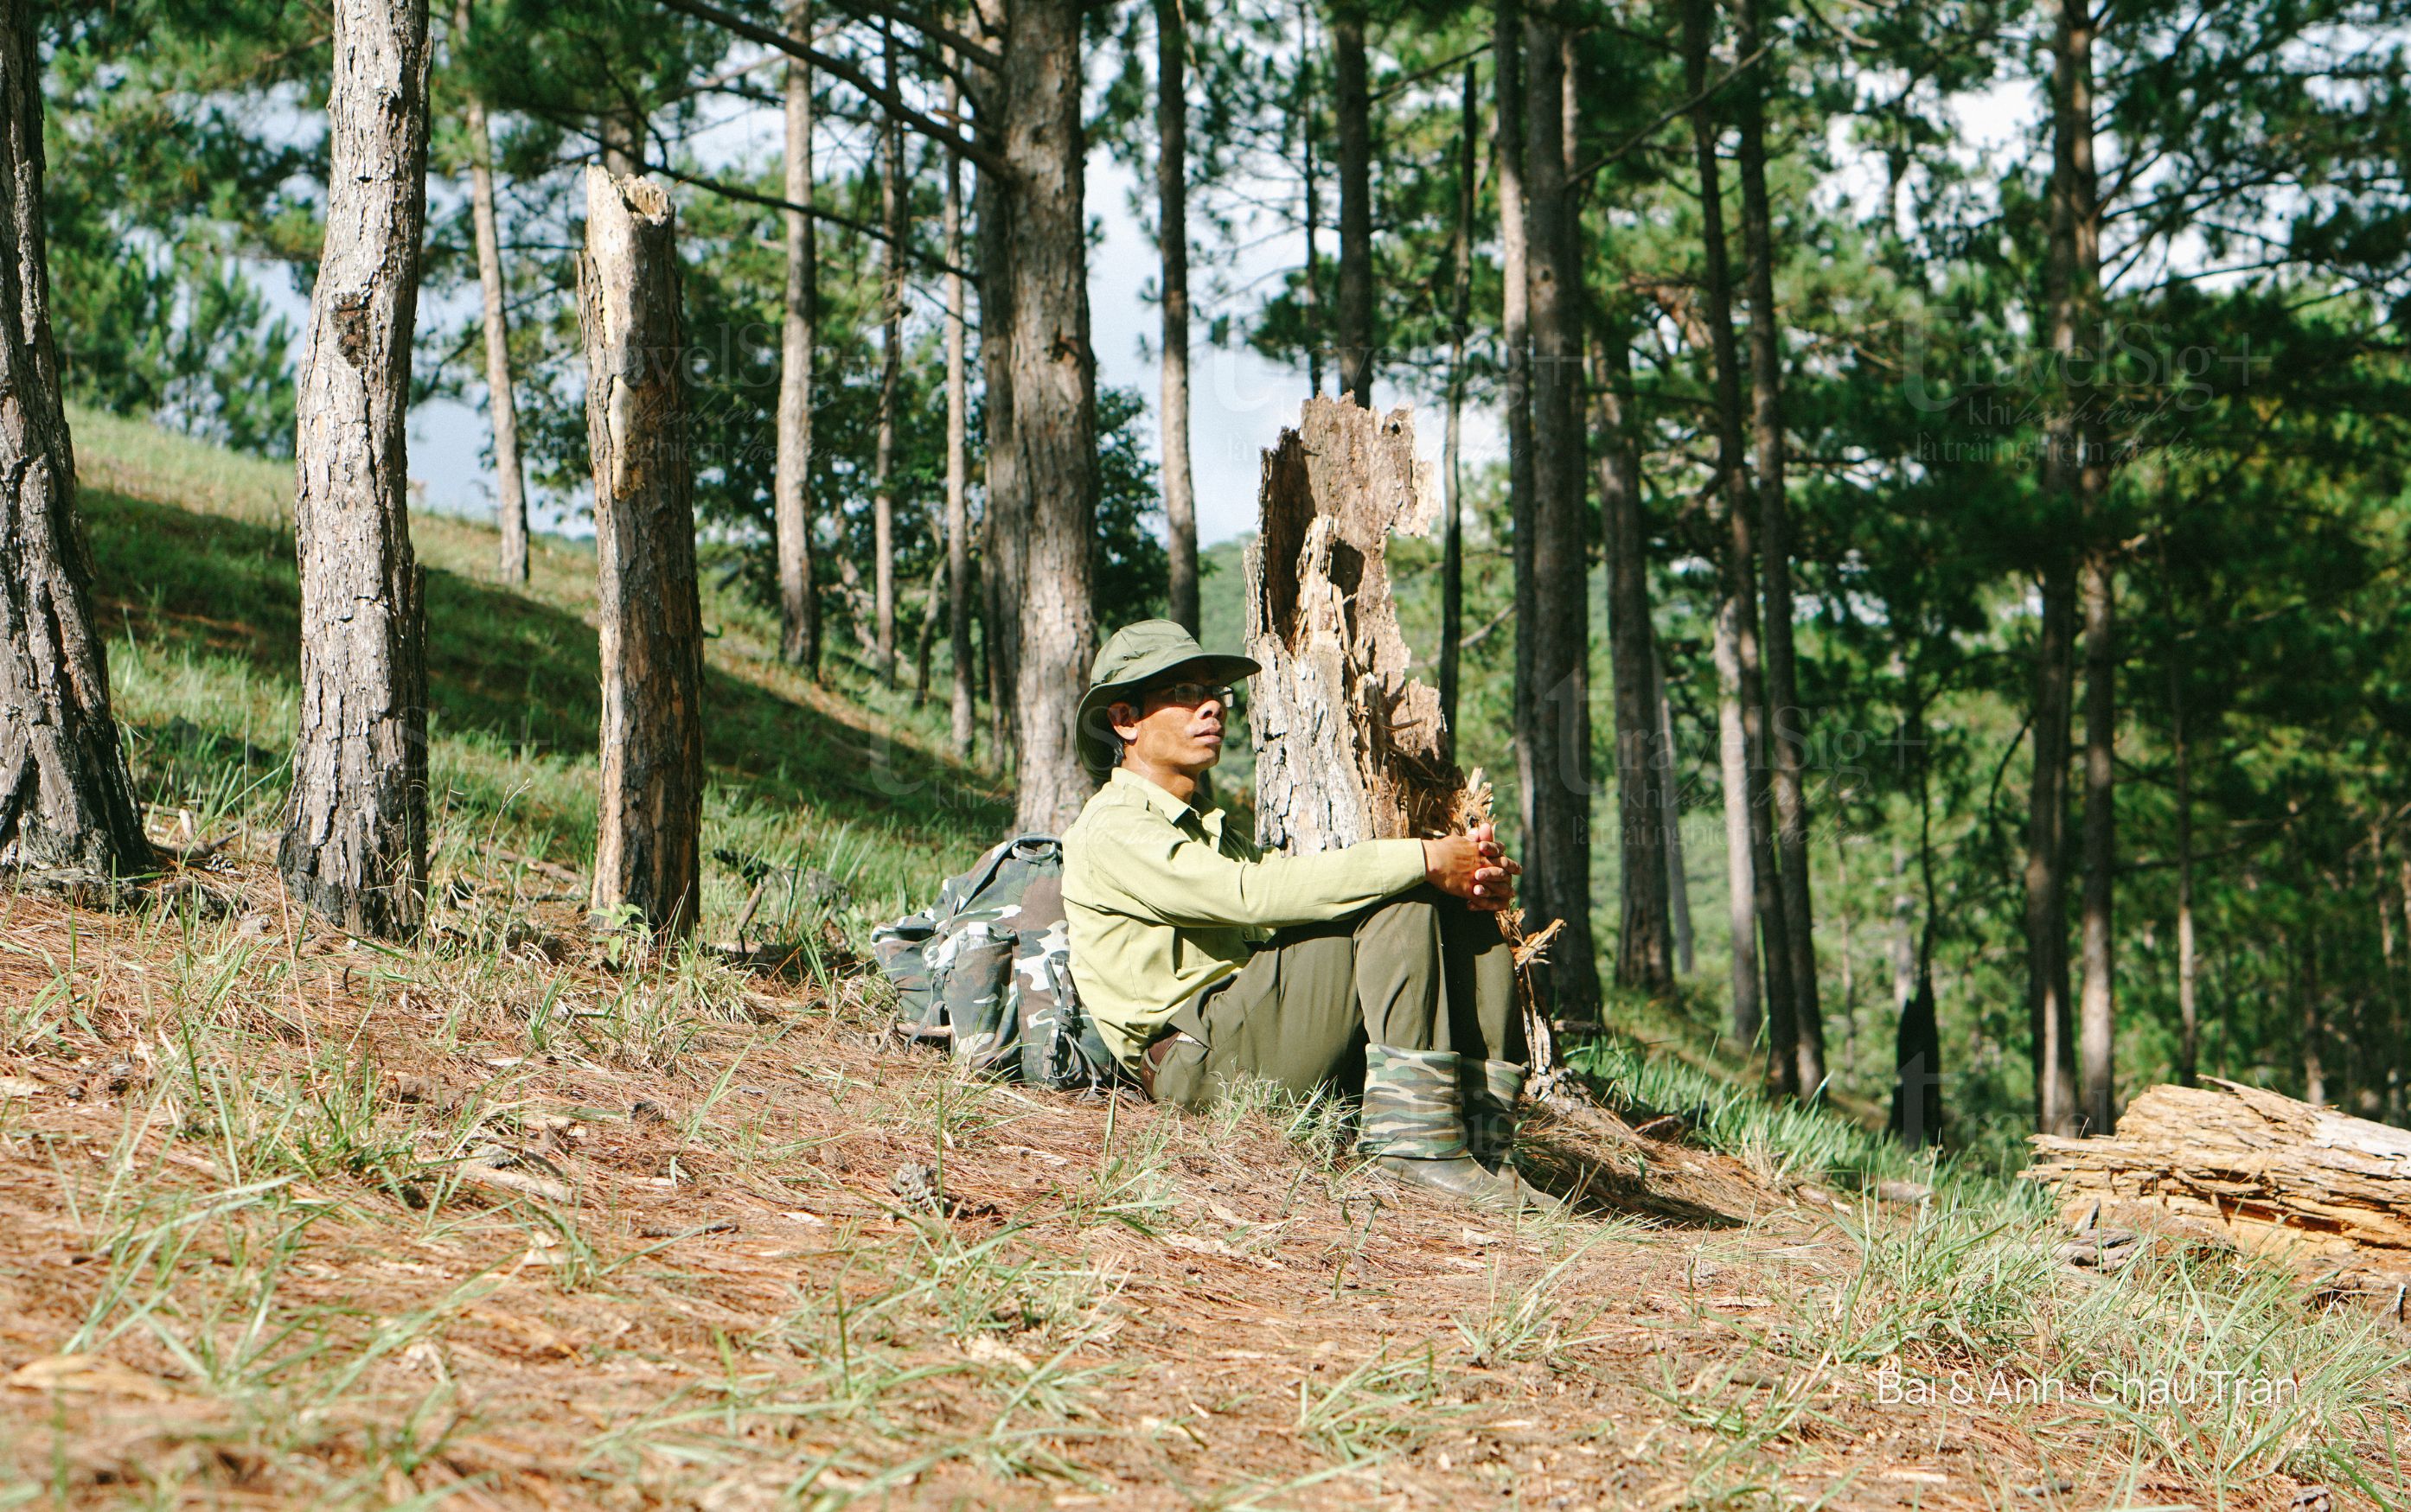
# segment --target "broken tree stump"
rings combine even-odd
[[[588,216],[577,286],[588,368],[588,431],[593,475],[603,711],[600,742],[601,796],[591,907],[597,918],[618,922],[629,909],[658,938],[682,938],[693,929],[700,906],[700,835],[704,775],[700,701],[704,683],[685,371],[685,340],[672,208],[666,193],[650,180],[587,168]]]
[[[1303,855],[1378,838],[1425,837],[1455,833],[1491,818],[1491,788],[1459,770],[1437,691],[1410,675],[1412,659],[1399,630],[1385,561],[1392,535],[1426,536],[1439,517],[1438,479],[1415,456],[1412,414],[1402,407],[1384,414],[1317,396],[1264,456],[1258,534],[1246,549],[1247,651],[1264,669],[1250,683],[1249,716],[1254,752],[1257,837],[1265,850]],[[1536,1098],[1567,1094],[1550,1025],[1537,1008],[1528,969],[1554,930],[1526,940],[1518,909],[1499,914],[1501,929],[1515,945]]]
[[[1455,767],[1436,690],[1409,676],[1411,657],[1398,630],[1385,563],[1390,535],[1427,535],[1439,514],[1437,482],[1415,456],[1411,413],[1400,408],[1381,417],[1364,408],[1318,397],[1307,402],[1299,429],[1286,429],[1264,458],[1258,537],[1247,546],[1247,650],[1264,669],[1249,688],[1258,836],[1266,849],[1306,854],[1376,838],[1418,837],[1449,833],[1463,779]]]
[[[2072,1219],[2098,1206],[2126,1221],[2150,1224],[2278,1258],[2334,1289],[2382,1290],[2389,1299],[2411,1276],[2411,1133],[2237,1083],[2210,1078],[2202,1088],[2157,1085],[2131,1103],[2111,1136],[2082,1139],[2034,1135],[2035,1160],[2023,1176],[2053,1188]]]

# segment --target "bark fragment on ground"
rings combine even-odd
[[[2280,1258],[2340,1289],[2383,1288],[2388,1295],[2411,1279],[2411,1133],[2261,1089],[2216,1078],[2201,1087],[2155,1086],[2129,1105],[2113,1136],[2085,1139],[2035,1135],[2035,1161],[2024,1175],[2057,1191],[2071,1219],[2094,1214],[2158,1226]]]

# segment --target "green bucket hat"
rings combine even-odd
[[[1115,701],[1128,701],[1145,686],[1177,670],[1190,670],[1200,681],[1236,680],[1261,672],[1260,663],[1246,656],[1206,653],[1186,629],[1174,621],[1150,618],[1119,629],[1103,647],[1092,664],[1089,688],[1080,701],[1075,718],[1075,742],[1082,765],[1093,778],[1103,782],[1119,761],[1119,742],[1108,720],[1107,710]]]

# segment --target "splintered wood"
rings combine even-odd
[[[1391,535],[1427,536],[1439,516],[1438,479],[1415,456],[1412,414],[1402,407],[1382,416],[1357,406],[1317,397],[1264,457],[1258,534],[1246,549],[1248,651],[1264,668],[1249,689],[1258,838],[1266,849],[1302,855],[1373,839],[1443,836],[1492,819],[1492,791],[1477,773],[1469,779],[1457,768],[1437,691],[1410,675],[1412,659],[1398,628],[1385,561]],[[1533,996],[1528,968],[1558,927],[1526,938],[1518,909],[1499,914],[1501,931],[1515,943],[1533,1069],[1542,1072],[1556,1066],[1553,1035]]]
[[[2156,1218],[2176,1229],[2282,1258],[2333,1287],[2381,1289],[2390,1297],[2411,1275],[2411,1133],[2237,1083],[2212,1079],[2206,1087],[2155,1086],[2131,1103],[2111,1137],[2082,1139],[2034,1136],[2036,1158],[2024,1176],[2054,1188],[2071,1217],[2099,1205],[2128,1220]]]
[[[1385,565],[1390,535],[1427,535],[1439,512],[1436,480],[1415,457],[1411,414],[1403,408],[1385,415],[1320,397],[1308,400],[1300,424],[1264,454],[1258,537],[1247,547],[1248,650],[1264,668],[1250,687],[1259,839],[1269,849],[1307,854],[1368,840],[1448,834],[1462,788],[1436,690],[1409,676],[1411,658],[1398,629]]]

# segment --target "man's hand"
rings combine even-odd
[[[1504,853],[1495,837],[1495,826],[1487,822],[1474,826],[1466,834],[1423,840],[1428,881],[1445,893],[1466,900],[1478,909],[1496,911],[1512,906],[1513,894],[1512,876],[1520,874],[1521,867]]]

